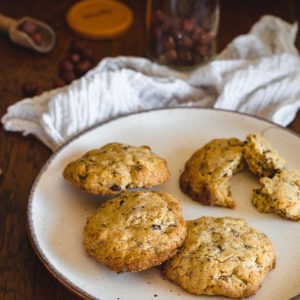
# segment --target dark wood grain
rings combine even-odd
[[[25,227],[26,221],[26,206],[32,183],[43,165],[51,155],[51,151],[33,136],[24,137],[19,133],[5,132],[1,125],[0,130],[0,299],[8,300],[13,299],[56,299],[73,300],[79,298],[60,284],[44,267],[34,252],[30,244]],[[73,40],[79,38],[68,27],[65,21],[65,14],[68,8],[77,1],[69,0],[33,0],[29,1],[18,0],[0,1],[0,13],[18,19],[24,16],[30,16],[48,22],[54,29],[57,36],[57,44],[54,50],[46,56],[12,44],[6,34],[0,34],[0,118],[4,115],[8,107],[22,98],[21,85],[30,79],[38,83],[40,92],[51,89],[53,80],[57,77],[59,63],[65,56]],[[253,24],[264,14],[276,15],[289,22],[300,21],[300,2],[296,0],[269,0],[259,1],[221,0],[221,12],[220,27],[218,39],[218,51],[222,50],[232,39],[238,35],[247,33]],[[122,55],[145,56],[146,37],[145,32],[145,19],[146,1],[137,0],[131,1],[123,1],[134,11],[134,24],[123,36],[114,40],[100,41],[87,41],[95,52],[95,65],[104,57]],[[289,127],[300,134],[300,114]],[[295,45],[300,49],[300,41],[299,34]]]

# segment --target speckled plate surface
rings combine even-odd
[[[288,299],[300,292],[300,222],[286,221],[274,214],[262,214],[256,211],[251,202],[252,189],[258,185],[257,179],[247,171],[236,174],[231,182],[233,198],[237,201],[237,206],[234,210],[204,206],[191,200],[179,190],[178,180],[185,162],[193,152],[214,138],[222,138],[236,137],[243,140],[248,133],[255,132],[262,134],[276,147],[287,162],[288,167],[300,169],[300,138],[288,130],[265,121],[242,114],[219,110],[192,108],[175,108],[149,111],[125,116],[98,125],[76,137],[53,154],[41,171],[32,188],[28,204],[28,230],[34,249],[45,266],[61,283],[81,297],[92,299],[207,299],[211,300],[215,297],[202,297],[191,295],[162,277],[158,269],[154,268],[138,273],[130,273],[116,274],[109,271],[106,267],[95,262],[87,256],[82,246],[83,228],[87,217],[95,212],[100,202],[99,198],[79,191],[62,178],[62,171],[68,162],[77,158],[92,148],[97,148],[109,142],[122,142],[138,146],[149,145],[153,151],[167,160],[171,173],[171,180],[158,188],[178,197],[182,204],[184,218],[193,219],[204,215],[215,216],[231,216],[245,218],[251,226],[265,233],[274,244],[277,257],[276,268],[267,275],[260,290],[252,299],[270,299],[277,300]]]

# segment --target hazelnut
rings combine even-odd
[[[37,25],[34,23],[30,21],[25,21],[21,23],[18,27],[18,29],[29,35],[34,33],[37,29]]]
[[[169,50],[165,53],[165,57],[167,61],[168,62],[172,62],[176,60],[178,56],[177,52],[175,51],[177,50],[171,49]]]
[[[164,13],[160,10],[156,10],[158,11],[155,11],[153,17],[152,16],[152,21],[154,24],[158,24],[162,23],[165,17]]]
[[[41,46],[43,42],[42,36],[41,33],[37,32],[35,32],[30,35],[30,36],[36,45]]]
[[[94,52],[92,48],[91,48],[85,47],[87,48],[83,48],[81,52],[82,58],[90,60],[93,60],[94,58]]]
[[[200,63],[207,59],[212,53],[212,44],[214,36],[210,34],[210,24],[209,20],[200,20],[191,16],[191,18],[169,16],[158,10],[153,13],[151,28],[150,34],[151,33],[152,42],[150,46],[152,53],[162,63],[166,63],[181,66],[189,66]]]
[[[23,96],[26,97],[31,97],[35,96],[38,92],[38,90],[39,88],[37,83],[33,81],[27,81],[29,82],[25,82],[22,86]]]
[[[72,62],[69,60],[63,60],[60,64],[60,69],[61,73],[72,71],[74,70],[74,66]]]
[[[53,83],[53,87],[56,88],[62,87],[66,85],[66,82],[61,78],[57,78]]]
[[[188,32],[192,32],[194,28],[194,26],[193,22],[189,19],[184,19],[182,22],[182,27],[184,31]]]
[[[62,73],[61,76],[62,78],[65,82],[66,83],[68,84],[72,82],[72,81],[76,79],[76,76],[74,72],[72,71],[66,71]]]
[[[79,54],[74,52],[75,53],[72,53],[70,54],[68,59],[70,59],[68,60],[75,64],[79,62],[81,59],[80,55]]]
[[[86,60],[83,60],[77,63],[76,67],[75,68],[75,72],[78,77],[84,75],[91,67],[91,62],[89,60],[85,59]]]
[[[72,51],[81,53],[81,52],[85,47],[86,49],[86,43],[82,40],[75,40],[71,45],[71,49]]]

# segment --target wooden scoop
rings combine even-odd
[[[55,44],[55,34],[53,30],[50,26],[45,23],[30,17],[24,17],[19,20],[13,19],[0,14],[0,31],[7,32],[10,38],[13,42],[26,47],[37,51],[42,53],[46,53],[52,50]]]

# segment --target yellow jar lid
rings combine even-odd
[[[118,36],[124,33],[130,26],[133,20],[133,16],[132,12],[128,7],[121,3],[113,0],[85,0],[74,5],[67,11],[66,19],[70,27],[77,33],[85,38],[96,39],[110,39]]]

